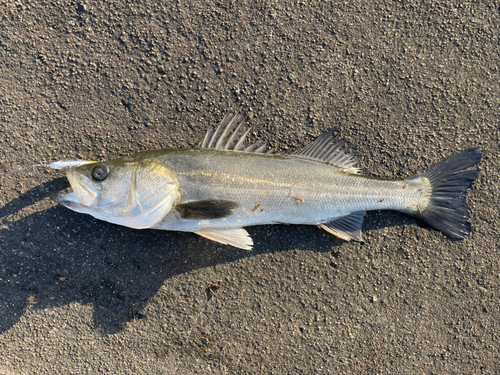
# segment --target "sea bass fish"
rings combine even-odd
[[[69,193],[61,192],[53,197],[55,201],[74,211],[89,214],[98,219],[137,229],[145,228],[192,232],[214,241],[244,249],[252,249],[253,241],[244,227],[248,226],[286,223],[315,225],[342,239],[362,241],[361,227],[367,210],[395,210],[420,217],[433,227],[452,237],[461,239],[470,233],[471,228],[465,196],[478,174],[479,170],[465,170],[481,162],[480,148],[469,148],[412,177],[401,180],[387,180],[360,175],[355,156],[343,152],[344,141],[334,142],[331,130],[325,133],[303,149],[289,155],[282,155],[267,149],[261,140],[247,147],[244,142],[250,130],[241,114],[228,113],[216,129],[210,128],[203,141],[195,148],[158,150],[142,152],[126,157],[104,162],[73,160],[53,163],[52,168],[65,170],[73,191]]]

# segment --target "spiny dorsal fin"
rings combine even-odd
[[[366,213],[364,210],[359,212],[355,212],[343,217],[334,220],[328,223],[317,225],[321,228],[338,237],[347,241],[354,240],[358,241],[362,241],[362,236],[361,229],[364,217],[365,217]]]
[[[232,245],[232,246],[246,250],[251,250],[253,245],[253,240],[245,229],[241,228],[223,229],[225,228],[201,228],[203,229],[196,230],[195,233],[201,236],[214,241],[224,244]]]
[[[343,151],[341,149],[346,143],[343,139],[335,143],[332,140],[333,130],[329,130],[323,134],[314,141],[302,149],[295,152],[291,155],[297,157],[309,159],[330,164],[339,168],[345,172],[353,174],[360,174],[360,169],[353,166],[359,163],[358,161],[352,153],[347,154]]]
[[[228,112],[217,128],[210,127],[203,141],[198,144],[198,147],[203,148],[211,148],[249,152],[275,154],[275,150],[268,150],[266,147],[265,142],[259,139],[253,144],[245,148],[245,140],[251,128],[246,125],[245,121],[246,117],[239,113],[235,113]]]

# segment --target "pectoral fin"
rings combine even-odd
[[[231,215],[233,209],[239,206],[239,203],[233,201],[223,200],[201,200],[199,201],[194,201],[176,205],[176,209],[180,214],[183,219],[203,220],[204,219],[220,219]]]
[[[336,236],[344,240],[349,241],[351,240],[362,241],[362,234],[361,229],[364,217],[366,214],[365,210],[359,212],[355,212],[343,217],[338,218],[328,223],[318,225],[319,227]]]
[[[246,250],[252,250],[253,243],[252,239],[246,230],[241,228],[226,229],[206,228],[195,231],[195,233],[201,236],[206,238],[220,243],[229,245]]]

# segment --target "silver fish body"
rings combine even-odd
[[[431,190],[431,186],[425,178],[410,182],[385,180],[365,177],[340,171],[329,165],[310,160],[280,155],[255,154],[214,149],[161,150],[154,158],[172,171],[182,189],[182,199],[188,201],[215,200],[237,202],[238,206],[233,209],[230,216],[218,219],[196,220],[186,220],[177,215],[169,215],[153,228],[186,231],[193,231],[206,227],[242,227],[256,225],[281,223],[318,225],[355,212],[373,210],[397,210],[409,213],[417,213],[426,207]]]
[[[461,238],[470,233],[470,223],[465,200],[466,193],[477,176],[478,170],[465,170],[482,160],[479,148],[467,149],[410,178],[403,180],[386,180],[362,176],[354,166],[357,162],[353,155],[342,152],[343,142],[333,142],[330,132],[323,135],[310,145],[291,155],[280,155],[268,152],[260,142],[245,148],[244,143],[248,130],[241,115],[228,114],[217,129],[211,129],[197,148],[148,151],[104,163],[84,161],[56,162],[55,167],[64,166],[74,193],[59,193],[54,200],[69,208],[114,223],[138,229],[147,228],[193,232],[215,241],[249,250],[254,243],[243,227],[255,225],[286,223],[316,225],[345,240],[362,240],[361,227],[367,210],[395,210],[421,217],[433,226],[453,237]]]

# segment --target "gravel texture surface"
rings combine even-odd
[[[278,1],[24,1],[0,0],[0,172],[20,170],[0,177],[0,374],[500,374],[499,164],[500,160],[500,5],[498,1],[423,1],[387,2],[365,1],[300,2]],[[405,178],[466,147],[481,146],[484,154],[480,176],[468,196],[474,233],[462,241],[453,240],[410,217],[390,212],[369,212],[363,225],[365,243],[345,243],[314,227],[277,225],[248,228],[257,245],[251,253],[214,243],[192,234],[130,229],[102,222],[55,205],[48,196],[69,186],[63,174],[30,166],[66,159],[110,159],[153,148],[194,146],[210,124],[217,124],[229,109],[241,108],[255,129],[250,138],[262,137],[280,152],[291,152],[307,144],[325,130],[334,127],[358,155],[365,174],[388,178]]]

